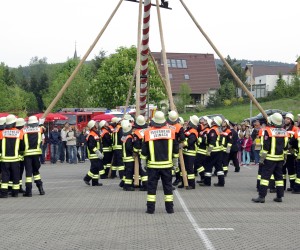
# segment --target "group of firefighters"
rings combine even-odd
[[[135,163],[139,172],[139,187],[141,191],[147,191],[147,213],[151,214],[155,213],[156,192],[159,179],[161,178],[165,197],[165,208],[168,213],[174,213],[173,204],[173,191],[177,185],[188,190],[195,189],[196,181],[201,186],[211,186],[212,175],[217,175],[218,182],[213,185],[219,187],[224,187],[230,159],[235,162],[236,154],[233,149],[237,140],[237,134],[229,121],[218,116],[211,118],[205,116],[199,117],[195,115],[191,116],[186,125],[176,111],[170,111],[166,120],[163,112],[157,111],[151,121],[147,124],[144,117],[140,115],[135,119],[129,115],[125,115],[123,119],[115,117],[109,123],[103,120],[99,123],[93,120],[88,122],[89,133],[87,137],[87,153],[91,164],[90,169],[83,179],[87,185],[102,186],[98,179],[115,178],[117,173],[122,182],[118,185],[126,191],[134,191],[137,186],[134,186]],[[45,194],[39,171],[40,165],[41,144],[43,129],[42,122],[34,116],[29,117],[26,127],[23,118],[16,118],[13,114],[0,119],[1,186],[0,198],[7,198],[9,193],[14,197],[18,197],[18,192],[23,192],[23,196],[32,197],[32,183],[34,180],[41,196]],[[285,169],[287,169],[290,181],[290,186],[287,190],[300,195],[300,130],[294,124],[294,117],[289,112],[284,119],[278,112],[268,117],[267,126],[259,131],[259,136],[262,146],[259,165],[257,188],[259,196],[251,200],[258,203],[264,203],[268,188],[277,194],[273,201],[281,202],[286,188],[286,178]],[[181,169],[184,161],[185,170],[188,184],[184,183]],[[22,187],[22,176],[25,169],[25,191]],[[240,167],[235,163],[235,172],[240,172]],[[183,161],[180,165],[179,156],[182,151]],[[199,174],[200,180],[195,180]],[[175,179],[172,184],[173,175]]]
[[[157,111],[148,126],[143,116],[139,116],[135,119],[128,114],[123,119],[114,117],[110,124],[104,120],[98,124],[93,120],[88,123],[90,131],[87,140],[88,156],[91,161],[91,168],[84,178],[84,182],[89,186],[92,181],[92,186],[102,186],[98,179],[115,178],[117,170],[121,181],[119,185],[126,191],[134,191],[134,166],[137,161],[140,176],[139,189],[147,192],[147,213],[153,214],[155,209],[157,183],[161,177],[165,198],[165,208],[168,213],[173,213],[173,195],[174,185],[188,190],[195,189],[196,183],[195,179],[199,174],[200,180],[196,182],[201,186],[211,186],[212,175],[217,175],[218,181],[214,186],[224,187],[229,164],[236,156],[232,149],[237,140],[237,134],[228,120],[217,116],[211,119],[206,116],[199,117],[192,115],[185,126],[183,120],[176,111],[170,111],[166,120],[163,112]],[[268,188],[276,191],[277,195],[274,201],[281,203],[286,184],[286,176],[282,171],[287,168],[291,185],[288,190],[300,194],[300,156],[299,152],[300,141],[298,128],[294,126],[294,118],[292,114],[287,114],[284,120],[280,113],[275,113],[268,117],[267,126],[259,132],[262,147],[259,164],[257,189],[259,193],[258,198],[252,198],[253,202],[264,203]],[[182,150],[188,185],[185,187],[180,166],[179,156],[180,150]],[[235,163],[235,173],[240,171],[239,165]],[[176,177],[172,184],[172,176]],[[271,179],[275,180],[273,185]]]

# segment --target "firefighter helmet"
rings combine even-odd
[[[131,131],[132,129],[132,125],[129,120],[124,120],[121,122],[121,126],[122,128],[124,133],[127,133]]]
[[[17,119],[15,115],[9,114],[6,118],[6,125],[10,125],[16,122]]]
[[[198,126],[199,122],[199,118],[195,115],[191,116],[189,120],[193,125]]]
[[[292,119],[291,120],[293,123],[294,121],[294,115],[290,113],[287,113],[285,117],[286,118]]]
[[[38,120],[36,116],[30,116],[28,120],[28,124],[38,124]]]
[[[220,116],[216,116],[213,118],[213,122],[219,126],[223,125],[222,124],[222,118]]]
[[[279,113],[275,113],[271,115],[270,118],[271,123],[278,126],[282,125],[283,121],[283,118],[281,114]]]
[[[168,117],[171,122],[176,122],[178,119],[178,113],[175,111],[173,110],[169,112]]]
[[[17,118],[16,123],[16,127],[20,127],[25,125],[26,123],[24,119],[22,118]]]
[[[208,118],[206,119],[208,120],[206,120],[209,127],[213,126],[212,125],[212,119]]]
[[[91,129],[95,126],[96,122],[97,121],[91,120],[90,120],[87,125],[88,128]]]
[[[102,120],[101,122],[100,120],[99,127],[100,129],[106,125],[104,124],[108,123],[104,120]]]
[[[144,116],[140,115],[136,118],[136,124],[140,126],[144,126],[146,122]]]
[[[183,127],[184,123],[184,119],[181,117],[179,117],[179,122]]]
[[[157,124],[162,124],[166,122],[165,116],[163,112],[162,111],[158,111],[156,112],[155,113],[155,114],[153,118],[153,121]]]

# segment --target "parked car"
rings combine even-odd
[[[269,110],[265,110],[265,111],[267,115],[268,116],[269,116],[275,113],[280,113],[283,117],[284,119],[285,117],[285,115],[290,112],[288,112],[277,109],[267,109]],[[261,124],[265,123],[266,125],[266,120],[262,114],[263,113],[259,113],[258,115],[251,117],[251,120],[252,126],[253,124],[256,120],[260,121]],[[244,122],[246,122],[250,123],[250,118],[246,118],[245,120],[244,118]]]

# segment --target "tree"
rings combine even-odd
[[[133,46],[129,48],[121,47],[117,49],[115,53],[104,59],[101,66],[98,71],[96,76],[92,83],[92,88],[90,89],[90,93],[94,106],[106,107],[111,109],[125,104],[129,88],[136,62],[136,48]],[[149,73],[148,82],[149,98],[150,102],[157,104],[161,100],[165,99],[166,96],[164,88],[158,76],[151,72],[155,72],[154,67],[151,62],[149,65]],[[130,100],[130,103],[135,103],[133,95]],[[135,85],[132,92],[135,93]]]
[[[82,108],[91,106],[91,99],[89,93],[91,86],[92,78],[92,74],[91,69],[89,65],[84,64],[70,85],[56,105],[55,109],[66,108],[64,107]],[[56,96],[70,76],[76,67],[79,62],[79,59],[69,59],[66,63],[62,64],[53,77],[53,79],[48,92],[44,94],[42,98],[44,103],[48,106]]]
[[[180,86],[180,88],[178,96],[176,99],[176,106],[178,110],[178,112],[186,112],[185,107],[185,105],[189,105],[190,104],[192,100],[191,95],[191,89],[187,83],[182,83]]]
[[[232,75],[227,69],[224,64],[219,64],[218,67],[219,78],[221,85],[228,81],[233,82],[235,86],[239,86],[238,85],[236,81],[233,77]],[[226,59],[227,63],[228,63],[239,78],[242,82],[245,82],[246,80],[246,76],[244,71],[240,63],[238,63],[236,59],[231,59],[229,55],[228,55]]]

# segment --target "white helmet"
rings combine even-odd
[[[283,118],[281,114],[279,113],[275,113],[271,115],[270,118],[271,123],[278,126],[282,125],[283,121]]]
[[[134,118],[129,114],[125,114],[124,117],[125,120],[134,121]]]
[[[95,126],[96,122],[97,121],[91,120],[90,120],[87,125],[88,128],[91,129]]]
[[[193,125],[198,126],[199,122],[199,118],[195,115],[191,116],[189,120],[190,120],[190,121]]]
[[[116,123],[116,122],[118,118],[119,117],[113,117],[111,120],[112,123]]]
[[[17,118],[16,123],[16,127],[20,127],[25,125],[26,123],[24,119],[22,118]]]
[[[178,119],[178,113],[175,111],[173,110],[169,112],[168,117],[171,122],[176,122]]]
[[[129,120],[124,120],[121,122],[121,126],[122,128],[124,133],[129,133],[127,132],[131,131],[132,127],[132,125]]]
[[[6,122],[6,117],[1,117],[0,120],[0,126],[5,124]]]
[[[99,127],[100,129],[106,125],[104,124],[108,123],[104,120],[102,120],[101,122],[100,120]]]
[[[228,127],[230,124],[228,120],[229,119],[224,119],[223,123],[224,121]]]
[[[30,116],[28,120],[28,124],[38,124],[38,120],[36,116]]]
[[[16,122],[17,119],[15,115],[10,114],[10,116],[9,114],[6,118],[6,125],[10,125]]]
[[[294,121],[294,115],[290,113],[287,113],[285,117],[286,118],[290,118],[293,123]]]
[[[213,122],[214,122],[219,126],[223,125],[222,124],[222,118],[219,116],[217,116],[213,118]]]
[[[209,127],[213,126],[212,125],[212,119],[211,119],[207,117],[207,120],[206,120]]]
[[[184,123],[184,119],[181,117],[179,117],[179,122],[183,127]]]
[[[140,115],[136,118],[136,124],[140,126],[144,126],[146,122],[144,116]]]
[[[166,120],[163,112],[161,111],[156,111],[154,117],[153,116],[153,121],[157,124],[162,124],[166,122]]]

